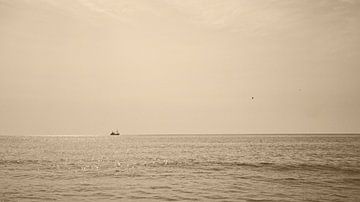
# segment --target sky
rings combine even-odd
[[[360,1],[352,0],[150,0],[0,0],[0,135],[106,135],[117,129],[124,134],[233,133],[359,133],[360,127]]]

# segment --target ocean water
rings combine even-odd
[[[84,137],[76,136],[40,137],[20,137],[0,136],[0,201],[178,201],[360,201],[360,136],[279,135],[233,136],[222,135],[200,136],[120,136]]]

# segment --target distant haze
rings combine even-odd
[[[18,135],[107,134],[113,130],[128,134],[147,133],[287,133],[310,132],[360,132],[360,1],[340,0],[140,0],[0,0],[0,135]]]

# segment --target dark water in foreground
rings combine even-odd
[[[0,201],[36,201],[40,200],[83,201],[197,201],[360,201],[360,136],[222,136],[157,136],[81,137],[0,137]]]

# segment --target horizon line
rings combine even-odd
[[[360,132],[295,132],[291,133],[120,133],[120,136],[214,136],[218,135],[231,136],[235,136],[268,135],[360,135]],[[94,136],[98,137],[107,136],[111,136],[108,134],[55,134],[54,133],[45,135],[41,134],[37,135],[33,134],[24,135],[26,134],[0,134],[0,136],[16,136],[20,137],[29,136],[29,137],[34,136],[56,137],[63,136]]]

